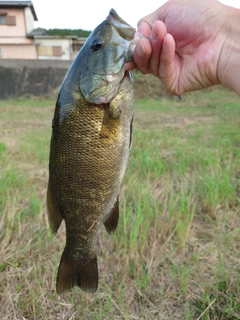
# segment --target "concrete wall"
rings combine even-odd
[[[67,71],[71,65],[70,61],[35,60],[34,60],[0,60],[0,99],[12,98],[22,96],[48,96],[57,97],[60,88]]]
[[[21,68],[25,66],[29,67],[30,68],[38,69],[47,68],[51,67],[55,69],[61,69],[68,70],[72,62],[73,61],[68,61],[54,60],[56,61],[48,60],[29,60],[21,59],[23,60],[18,59],[18,60],[7,59],[5,60],[0,60],[0,67],[11,68]]]
[[[71,61],[63,60],[2,60],[0,62],[0,99],[5,99],[13,97],[26,96],[49,96],[55,98],[57,98],[62,82],[71,64]],[[172,96],[168,93],[159,79],[152,75],[143,75],[134,71],[133,73],[134,79],[134,91],[135,97],[140,99],[147,96],[153,99],[161,97],[170,97],[172,100]]]

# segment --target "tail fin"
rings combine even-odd
[[[77,260],[70,256],[65,248],[64,252],[63,252],[58,270],[57,279],[56,289],[58,294],[68,291],[75,286],[79,287],[84,291],[93,293],[97,290],[98,282],[98,276],[97,257],[89,258],[84,258]]]

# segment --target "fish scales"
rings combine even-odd
[[[125,72],[124,63],[132,59],[131,39],[134,39],[135,30],[120,18],[112,8],[107,19],[93,31],[68,72],[62,85],[55,108],[50,149],[49,180],[47,195],[47,205],[49,222],[52,232],[56,233],[62,221],[65,220],[66,232],[66,245],[61,258],[57,278],[57,292],[61,293],[69,290],[74,286],[79,286],[83,291],[93,292],[97,289],[98,279],[97,257],[95,251],[95,241],[100,222],[103,222],[108,232],[113,233],[117,226],[119,213],[118,194],[127,163],[131,139],[133,112],[133,81],[129,72]]]

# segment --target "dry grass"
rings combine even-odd
[[[0,319],[6,320],[21,319],[144,319],[185,320],[240,319],[240,214],[240,170],[239,166],[240,148],[240,116],[239,99],[232,93],[221,88],[188,94],[180,101],[164,99],[144,99],[136,101],[134,138],[128,166],[120,194],[121,214],[118,229],[113,236],[107,235],[103,227],[100,231],[97,245],[100,277],[98,291],[94,295],[83,293],[77,287],[69,293],[57,296],[55,290],[56,273],[65,239],[64,225],[56,236],[52,236],[47,223],[45,199],[46,195],[49,143],[54,101],[6,101],[0,103],[1,120],[0,159]]]

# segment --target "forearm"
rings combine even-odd
[[[218,76],[220,83],[229,88],[233,90],[240,96],[240,10],[238,9],[228,8],[229,22],[224,31],[226,39],[222,48],[219,60],[218,69]]]

